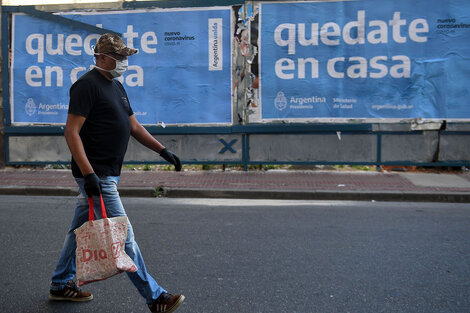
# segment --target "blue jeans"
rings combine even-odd
[[[87,197],[84,188],[84,178],[76,178],[80,193],[76,204],[75,213],[69,232],[67,233],[59,260],[51,280],[51,289],[56,290],[60,290],[64,288],[68,281],[74,279],[76,272],[75,254],[76,246],[75,235],[73,231],[84,223],[88,221],[88,213],[89,209]],[[135,240],[132,226],[128,221],[128,228],[127,239],[125,245],[125,251],[136,264],[138,271],[131,273],[127,272],[128,276],[139,292],[146,300],[148,305],[158,298],[162,292],[166,292],[155,280],[151,275],[147,273],[145,264],[139,248]],[[108,217],[122,216],[126,216],[125,210],[121,202],[117,188],[119,177],[108,176],[101,179],[102,194]],[[95,215],[96,219],[101,218],[100,201],[98,197],[94,201]]]

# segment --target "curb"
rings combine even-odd
[[[291,191],[255,190],[229,190],[225,189],[177,188],[161,187],[157,188],[149,187],[121,187],[117,189],[122,197],[150,197],[154,198],[158,196],[173,198],[214,198],[247,199],[309,200],[363,201],[426,202],[441,202],[464,203],[470,203],[470,193],[456,192],[434,193],[436,192],[414,192],[392,191],[331,191],[325,190]],[[49,187],[19,186],[0,186],[0,195],[50,196],[77,196],[78,192],[77,187]]]
[[[449,192],[443,193],[419,192],[383,191],[327,191],[323,190],[295,191],[250,190],[201,189],[169,188],[164,187],[162,191],[162,196],[172,198],[221,198],[254,199],[273,199],[296,200],[327,200],[350,201],[393,201],[398,202],[402,201],[417,202],[441,202],[464,203],[470,203],[470,193]]]
[[[78,196],[78,187],[50,187],[44,186],[40,187],[28,186],[0,186],[0,195],[14,195],[37,196]],[[156,189],[152,187],[123,187],[117,189],[122,197],[156,197]]]
[[[118,190],[121,197],[151,197],[156,198],[157,196],[157,189],[152,187],[118,187]]]
[[[41,186],[43,187],[25,186],[0,186],[0,195],[16,195],[37,196],[35,195],[44,196],[78,196],[78,189],[71,187],[49,187]]]

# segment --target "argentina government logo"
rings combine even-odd
[[[31,98],[29,98],[26,103],[25,107],[25,111],[28,116],[32,116],[36,111],[36,105],[33,99]]]
[[[276,97],[274,101],[274,104],[276,108],[280,111],[284,110],[287,106],[287,99],[282,91],[281,91],[279,92],[278,92]]]

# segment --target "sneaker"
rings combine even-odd
[[[162,293],[157,300],[156,300],[151,304],[148,305],[151,312],[158,313],[170,313],[175,311],[184,300],[186,298],[182,295],[173,295],[166,293]]]
[[[61,290],[50,290],[49,299],[56,301],[67,301],[82,302],[89,301],[93,299],[93,295],[91,293],[83,291],[79,288],[74,281],[70,280],[65,287]]]

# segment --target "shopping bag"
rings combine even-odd
[[[76,274],[79,286],[89,283],[106,279],[124,271],[129,272],[133,272],[137,271],[137,267],[129,256],[125,253],[124,248],[127,235],[127,217],[123,216],[108,218],[107,217],[102,196],[100,196],[102,219],[98,220],[94,219],[93,201],[91,197],[88,198],[89,204],[89,221],[85,223],[74,231],[76,238]]]

